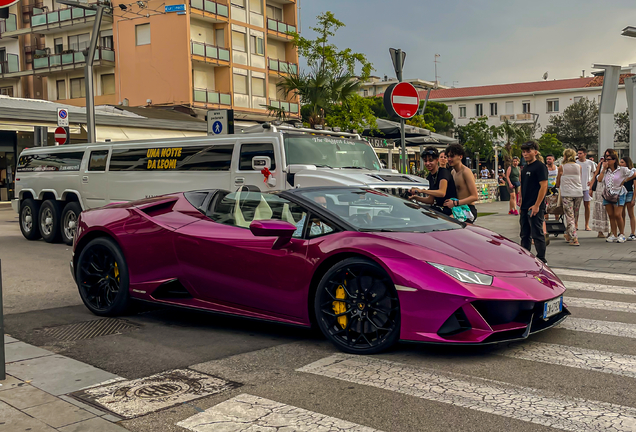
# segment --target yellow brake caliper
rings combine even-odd
[[[115,263],[114,269],[114,273],[115,277],[118,282],[120,281],[119,278],[119,271],[117,263]]]
[[[333,309],[336,314],[340,314],[346,312],[346,303],[337,301],[333,301]],[[346,299],[346,293],[344,288],[341,284],[336,290],[335,297],[338,299]],[[347,325],[347,318],[346,314],[341,316],[337,317],[338,324],[344,329]]]

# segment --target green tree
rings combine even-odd
[[[544,133],[537,141],[539,145],[540,154],[545,158],[549,154],[555,155],[555,159],[558,159],[563,156],[564,147],[562,143],[558,140],[555,134]]]
[[[373,101],[367,98],[364,98],[358,95],[354,95],[342,103],[334,105],[326,116],[327,125],[334,127],[339,127],[344,130],[356,129],[360,132],[366,128],[373,130],[377,130],[377,125],[376,118],[372,109]]]
[[[295,32],[291,32],[294,44],[298,49],[299,55],[305,58],[309,67],[314,70],[321,72],[326,72],[331,75],[340,76],[346,74],[354,76],[358,67],[360,68],[359,80],[364,81],[369,78],[371,72],[374,70],[372,65],[363,53],[355,53],[349,48],[340,50],[330,41],[339,29],[345,27],[344,23],[336,18],[332,12],[328,11],[317,17],[317,23],[315,27],[310,27],[317,35],[317,39],[308,39]]]
[[[426,122],[425,120],[425,116],[419,115],[415,115],[415,116],[407,120],[406,119],[406,124],[430,130],[432,132],[436,132],[436,130],[433,126],[433,125]]]
[[[451,112],[449,112],[447,104],[433,101],[428,101],[424,114],[424,122],[432,127],[435,132],[442,133],[448,131],[454,127],[454,118]],[[420,107],[425,103],[422,101]]]
[[[594,102],[584,98],[566,108],[561,115],[555,115],[550,117],[550,124],[545,128],[545,133],[554,134],[558,140],[568,147],[573,148],[584,147],[588,149],[597,149],[598,145],[598,132],[599,116],[598,105]]]
[[[502,134],[498,127],[488,125],[486,117],[481,117],[476,119],[471,119],[467,125],[463,126],[457,126],[456,130],[458,134],[460,144],[464,145],[467,156],[472,158],[474,153],[479,153],[479,158],[488,161],[492,160],[494,156],[493,146],[497,138]]]
[[[615,114],[615,142],[630,142],[630,129],[629,114],[627,110],[624,112]]]

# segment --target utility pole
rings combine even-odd
[[[86,66],[85,64],[86,110],[88,143],[96,143],[95,120],[94,91],[93,70],[94,58],[97,45],[100,35],[100,29],[104,11],[107,7],[100,3],[92,5],[69,0],[56,0],[58,3],[87,10],[92,10],[96,12],[91,39],[89,47],[82,51],[85,56]]]
[[[435,66],[435,88],[437,88],[439,84],[437,69],[438,59],[440,56],[439,54],[435,54],[434,64]]]
[[[401,118],[400,120],[401,132],[401,167],[400,171],[404,174],[408,173],[408,164],[406,148],[405,143],[405,119]],[[398,82],[403,82],[403,67],[402,54],[402,50],[398,49],[396,53],[396,73]]]

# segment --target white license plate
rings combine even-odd
[[[563,299],[562,295],[558,298],[551,300],[545,302],[544,304],[543,319],[545,320],[552,316],[556,315],[562,311]]]

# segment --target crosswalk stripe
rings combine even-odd
[[[578,290],[593,292],[608,293],[615,294],[636,295],[636,288],[617,286],[599,284],[580,282],[564,281],[564,284],[567,289]]]
[[[632,338],[636,339],[636,325],[632,324],[579,318],[570,317],[558,324],[557,328],[561,328],[569,330],[598,334]]]
[[[623,281],[636,282],[636,276],[632,275],[612,273],[600,272],[595,272],[579,270],[569,269],[555,269],[551,269],[559,276],[587,277],[587,278],[607,280]]]
[[[564,303],[569,307],[576,307],[592,309],[598,309],[610,311],[626,312],[631,313],[636,313],[636,303],[630,303],[595,299],[568,297],[564,297]]]
[[[299,371],[388,390],[424,399],[453,405],[564,430],[580,432],[605,431],[623,432],[636,430],[636,409],[615,404],[568,397],[550,392],[452,373],[442,373],[432,370],[414,367],[394,362],[367,357],[336,354],[318,361],[299,369]]]
[[[343,420],[263,398],[247,394],[241,394],[180,422],[176,425],[195,432],[222,431],[287,431],[310,432],[380,432],[380,431]]]
[[[625,355],[563,345],[533,342],[524,342],[502,347],[497,351],[497,355],[513,358],[569,367],[636,378],[636,356]]]

